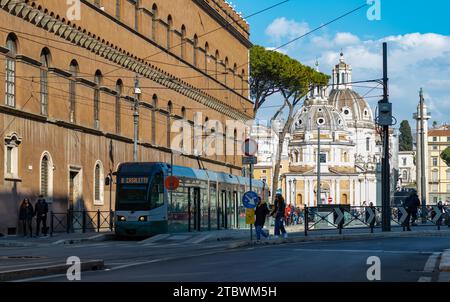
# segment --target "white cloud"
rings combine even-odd
[[[310,31],[308,23],[304,22],[298,22],[294,20],[289,20],[284,17],[280,17],[275,19],[266,29],[265,33],[271,38],[272,42],[278,43],[285,39],[290,40],[305,34]]]
[[[337,33],[334,40],[334,44],[335,44],[338,46],[346,46],[359,43],[360,41],[360,40],[357,36],[347,32],[343,32],[341,33]]]
[[[330,74],[334,65],[339,62],[339,54],[342,48],[346,62],[352,65],[354,81],[382,78],[382,42],[388,42],[390,91],[390,98],[394,107],[394,113],[398,120],[408,119],[412,122],[412,114],[416,111],[419,90],[422,86],[428,96],[427,101],[432,111],[432,120],[450,123],[450,36],[433,33],[411,33],[403,35],[393,35],[378,39],[364,39],[349,32],[339,32],[333,35],[322,33],[302,39],[302,45],[296,44],[286,49],[287,54],[306,64],[312,65],[318,56],[320,64],[320,70],[325,73]],[[278,18],[267,28],[266,33],[272,33],[270,42],[274,43],[273,37],[284,38],[289,36],[286,32],[291,24],[301,24],[284,18]],[[375,107],[378,98],[366,98],[371,107]],[[376,89],[370,95],[381,95],[381,90]],[[362,95],[369,89],[356,88]],[[279,35],[275,35],[276,29],[280,29]],[[284,31],[280,30],[284,27]]]

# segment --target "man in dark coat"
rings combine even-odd
[[[415,225],[415,221],[417,218],[418,207],[420,206],[420,201],[415,191],[413,191],[410,195],[410,196],[406,198],[404,205],[407,213],[407,216],[405,222],[405,227],[406,225],[408,231],[411,231],[410,226],[410,221],[412,217],[412,225]]]
[[[36,224],[37,228],[36,231],[36,236],[39,236],[41,221],[42,223],[42,231],[44,236],[47,236],[47,221],[48,205],[43,196],[44,195],[39,195],[39,197],[35,206]]]
[[[268,208],[266,203],[262,203],[261,199],[262,198],[258,196],[258,201],[257,206],[255,212],[256,219],[255,220],[255,225],[256,237],[257,241],[259,241],[261,237],[261,233],[266,239],[270,235],[266,233],[263,229],[265,222],[266,217],[269,213],[270,212]]]

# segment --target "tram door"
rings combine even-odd
[[[189,188],[188,201],[188,207],[189,211],[188,214],[189,216],[188,231],[196,230],[194,231],[200,231],[201,222],[200,220],[201,216],[200,205],[200,188]]]
[[[225,190],[221,192],[221,196],[219,214],[219,223],[221,228],[225,228],[226,229],[228,228],[227,209],[228,204],[227,199],[227,193]]]

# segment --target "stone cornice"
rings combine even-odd
[[[25,62],[34,66],[39,67],[43,65],[38,61],[34,59],[24,55],[16,55],[15,57],[17,61],[20,61]]]
[[[104,43],[73,27],[68,25],[44,12],[37,9],[26,3],[20,2],[13,0],[0,0],[0,8],[24,20],[58,36],[72,43],[77,46],[84,48],[120,66],[149,79],[159,84],[175,91],[223,114],[230,118],[237,120],[244,121],[253,118],[233,108],[223,102],[213,97],[185,82],[164,72],[141,59],[136,59]]]

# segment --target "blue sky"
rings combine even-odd
[[[432,120],[450,123],[450,1],[436,0],[423,1],[415,0],[381,0],[381,21],[368,21],[366,8],[344,18],[282,49],[282,51],[308,65],[313,65],[315,60],[319,59],[321,71],[330,75],[332,66],[338,61],[339,52],[343,49],[347,63],[353,66],[354,81],[381,78],[381,43],[387,40],[389,49],[390,96],[394,107],[394,114],[398,120],[409,119],[413,130],[416,124],[412,121],[412,114],[416,108],[420,86],[424,88],[426,101],[432,112]],[[268,47],[276,47],[349,11],[365,3],[365,0],[291,0],[287,3],[247,19],[251,28],[251,39],[253,43]],[[234,0],[235,9],[246,16],[277,3],[281,0]],[[367,95],[369,104],[375,108],[380,90],[376,89]],[[269,119],[274,108],[261,109],[260,119]],[[369,88],[355,88],[362,96],[368,92]],[[272,104],[279,102],[275,98]]]

